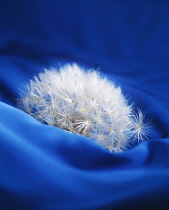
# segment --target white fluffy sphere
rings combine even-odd
[[[128,148],[131,142],[136,140],[141,141],[147,138],[150,126],[148,122],[145,122],[143,114],[140,110],[136,113],[132,110],[132,106],[128,104],[122,92],[120,87],[116,87],[113,82],[108,81],[105,77],[101,77],[99,73],[93,70],[84,71],[82,68],[75,64],[71,65],[66,65],[58,69],[52,69],[48,70],[46,69],[31,81],[27,87],[27,93],[19,99],[19,107],[36,118],[40,121],[49,125],[56,126],[73,133],[80,134],[92,138],[98,143],[112,151],[119,152]]]

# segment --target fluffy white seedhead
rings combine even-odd
[[[45,70],[32,80],[27,87],[27,94],[22,96],[19,100],[19,107],[43,123],[50,125],[59,127],[70,132],[83,135],[92,138],[98,143],[112,151],[119,152],[128,149],[129,145],[134,141],[142,141],[148,137],[150,127],[148,122],[144,122],[144,116],[140,110],[136,113],[133,112],[131,105],[128,105],[126,100],[123,95],[120,87],[115,87],[114,83],[110,82],[105,78],[101,77],[99,73],[93,70],[85,71],[75,64],[71,65],[66,65],[58,69]]]

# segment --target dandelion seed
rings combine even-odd
[[[131,127],[131,131],[130,129],[131,135],[135,140],[142,141],[145,139],[149,139],[148,138],[150,135],[152,125],[150,124],[150,120],[146,120],[145,117],[141,111],[141,110],[138,109],[138,113],[136,113],[132,116]]]
[[[93,70],[85,71],[74,63],[73,65],[66,65],[58,69],[45,70],[32,80],[27,87],[27,93],[23,94],[18,101],[18,106],[22,109],[36,118],[43,123],[50,125],[57,126],[67,131],[92,138],[99,144],[114,152],[119,152],[128,149],[131,143],[135,141],[142,141],[149,138],[151,125],[149,121],[146,121],[144,116],[140,110],[138,109],[137,113],[134,113],[131,105],[128,105],[127,101],[123,95],[120,87],[116,87],[113,83],[100,76],[99,73]]]

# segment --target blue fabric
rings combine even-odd
[[[29,0],[25,1],[17,0],[13,1],[1,0],[0,5],[0,132],[0,209],[29,209],[56,210],[69,209],[73,210],[94,209],[169,209],[169,203],[169,111],[169,1],[139,1],[83,0],[66,1],[58,0]],[[27,114],[16,108],[16,100],[19,96],[19,92],[22,86],[45,68],[61,65],[70,62],[76,62],[86,67],[99,68],[102,73],[107,75],[111,80],[122,87],[124,93],[135,106],[145,111],[148,118],[153,118],[153,128],[152,139],[139,144],[129,151],[117,154],[111,153],[96,144],[90,139],[63,131],[58,128],[42,124]]]

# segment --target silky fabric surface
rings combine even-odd
[[[169,102],[169,1],[141,1],[81,0],[47,0],[29,0],[24,1],[18,0],[11,1],[7,0],[0,0],[0,7],[0,149],[0,210],[13,209],[65,210],[110,209],[169,209]],[[85,68],[93,68],[97,69],[110,80],[114,81],[116,85],[121,87],[130,104],[134,102],[134,107],[143,110],[153,125],[150,140],[145,141],[122,153],[112,153],[98,145],[91,139],[78,135],[72,134],[55,127],[42,124],[29,115],[18,109],[16,105],[19,94],[25,84],[45,68],[57,67],[75,62]]]

